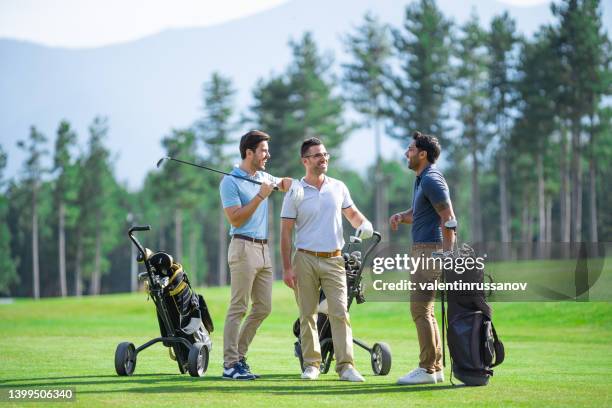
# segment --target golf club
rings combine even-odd
[[[157,168],[160,168],[164,161],[169,160],[196,167],[200,168],[221,174],[229,176],[248,181],[255,184],[261,185],[262,183],[259,181],[255,180],[245,177],[233,174],[228,173],[220,170],[214,169],[209,167],[188,162],[178,159],[167,156],[160,159],[157,163]],[[278,186],[274,186],[273,190],[277,191],[279,190]]]

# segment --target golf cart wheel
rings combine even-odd
[[[117,346],[115,354],[115,367],[116,371],[119,376],[131,376],[135,370],[136,362],[136,356],[137,356],[134,344],[127,342],[122,342]]]
[[[371,355],[371,361],[372,369],[374,374],[383,376],[388,374],[390,372],[392,360],[390,347],[386,343],[380,342],[382,343],[375,343],[372,348]]]
[[[207,370],[209,358],[209,351],[207,347],[202,343],[197,342],[193,344],[189,352],[188,361],[188,368],[189,374],[193,377],[202,377]]]
[[[295,356],[299,359],[301,373],[302,372],[304,371],[304,364],[302,352],[300,343],[296,341],[294,344],[294,352]]]

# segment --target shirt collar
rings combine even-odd
[[[305,181],[305,177],[301,177],[300,181],[303,187],[308,187],[316,189],[316,187],[311,185]],[[328,183],[329,181],[329,180],[328,176],[324,175],[324,181],[321,187],[322,187]]]

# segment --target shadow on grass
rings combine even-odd
[[[194,393],[207,392],[230,393],[258,393],[278,395],[300,394],[307,395],[326,395],[385,394],[399,392],[418,392],[464,388],[460,386],[445,385],[409,386],[399,386],[395,384],[371,384],[367,382],[362,384],[350,383],[323,379],[319,381],[305,382],[299,379],[299,375],[277,374],[265,375],[255,381],[236,381],[224,380],[216,376],[208,376],[200,378],[194,378],[187,375],[155,374],[140,374],[129,377],[119,377],[115,375],[96,375],[53,377],[23,378],[4,380],[0,381],[0,388],[20,386],[25,387],[86,387],[86,389],[78,389],[78,394],[88,394],[97,395],[121,393],[159,394]],[[282,384],[290,381],[294,384]],[[105,389],[110,386],[114,389]]]

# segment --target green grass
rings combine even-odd
[[[290,328],[298,312],[292,294],[280,284],[276,284],[273,292],[274,303],[273,312],[260,329],[251,348],[249,362],[254,370],[263,376],[260,380],[240,383],[221,380],[222,342],[223,322],[229,296],[228,288],[203,289],[216,324],[209,370],[204,378],[196,379],[179,374],[175,362],[170,360],[166,349],[158,344],[140,354],[134,376],[122,378],[115,375],[113,362],[116,343],[132,340],[137,346],[159,334],[153,305],[144,294],[114,295],[73,299],[17,300],[14,304],[0,305],[0,391],[5,394],[9,388],[38,387],[76,387],[78,406],[126,406],[245,406],[249,407],[326,406],[382,407],[387,406],[611,406],[612,383],[612,303],[495,303],[495,324],[506,347],[506,361],[496,369],[488,387],[452,387],[449,382],[430,386],[401,387],[395,385],[396,379],[416,366],[418,351],[415,329],[409,318],[409,304],[369,302],[351,309],[354,336],[369,342],[384,341],[390,344],[393,354],[393,368],[387,377],[377,377],[372,374],[368,354],[359,348],[355,348],[357,368],[367,377],[365,384],[351,384],[338,381],[335,374],[330,373],[313,382],[299,381],[298,360],[292,355],[294,338]]]

